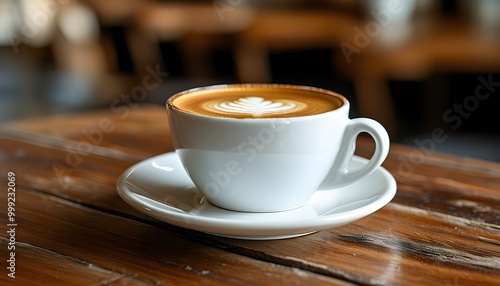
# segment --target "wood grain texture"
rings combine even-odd
[[[226,284],[245,284],[254,276],[260,281],[259,285],[288,284],[296,285],[352,283],[371,285],[497,285],[500,279],[500,164],[443,154],[394,144],[384,165],[396,178],[399,192],[391,203],[374,214],[351,224],[299,238],[266,242],[225,239],[176,227],[156,221],[134,210],[122,201],[116,193],[116,179],[126,168],[143,159],[172,150],[166,121],[163,107],[136,108],[122,120],[110,111],[66,118],[62,121],[51,119],[17,123],[0,131],[0,181],[5,183],[7,170],[15,170],[23,206],[19,215],[30,227],[21,229],[19,236],[25,245],[32,245],[47,255],[56,253],[74,262],[83,261],[103,271],[104,279],[112,276],[110,285],[124,283],[136,285],[179,283],[186,285],[205,283]],[[100,144],[84,149],[85,133],[79,132],[102,118],[115,118],[116,129],[102,137]],[[356,153],[368,158],[373,150],[371,141],[360,138]],[[6,217],[3,208],[0,217]]]
[[[24,245],[31,245],[54,252],[63,257],[71,257],[70,261],[76,261],[89,266],[89,272],[94,268],[106,269],[101,275],[96,269],[94,279],[104,280],[106,274],[110,276],[114,273],[115,277],[108,277],[107,280],[116,280],[123,277],[133,277],[142,283],[173,285],[263,285],[283,285],[287,280],[310,284],[349,285],[341,281],[306,271],[272,264],[213,248],[177,237],[160,228],[88,208],[72,202],[23,188],[18,188],[16,210],[17,226],[16,239]],[[55,271],[50,269],[42,272],[47,276],[45,281],[34,281],[40,285],[51,284],[55,282],[64,283],[57,276],[70,280],[76,285],[84,285],[90,282],[75,276],[74,272]],[[19,251],[17,263],[36,267],[36,261],[31,260],[23,251]],[[44,264],[54,264],[58,262],[46,255]],[[1,217],[7,217],[6,209],[2,209],[0,213]],[[6,232],[5,225],[0,225],[1,234]],[[1,201],[6,201],[6,194],[2,193]],[[18,276],[24,275],[19,271]]]
[[[123,274],[117,273],[103,269],[70,256],[66,256],[22,242],[16,242],[16,250],[17,265],[14,279],[5,275],[0,276],[0,283],[3,285],[15,284],[20,285],[33,285],[35,281],[39,285],[53,285],[56,280],[58,285],[103,285],[126,278]],[[0,250],[0,254],[2,258],[9,256],[7,248],[3,247]],[[6,245],[8,241],[4,237],[0,238],[2,246]],[[78,273],[78,280],[74,278],[75,273]],[[152,285],[146,283],[143,285]]]
[[[238,249],[244,253],[257,256],[264,254],[271,261],[279,261],[321,273],[325,273],[362,284],[391,285],[444,285],[448,284],[469,285],[494,285],[500,278],[500,249],[499,245],[500,229],[487,225],[471,225],[466,221],[404,206],[392,203],[375,214],[348,225],[288,241],[263,244],[250,241],[224,241],[223,246]]]
[[[127,160],[149,157],[153,155],[174,150],[169,135],[168,121],[166,109],[156,106],[145,105],[138,108],[125,108],[118,111],[108,110],[97,111],[81,116],[63,116],[44,118],[35,120],[16,122],[11,125],[2,133],[21,138],[52,146],[58,146],[70,149],[86,151],[90,149],[90,153]],[[146,133],[149,140],[143,140]],[[17,132],[8,132],[13,129]]]

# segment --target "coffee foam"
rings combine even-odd
[[[343,103],[341,99],[329,94],[314,89],[310,89],[278,87],[249,87],[232,86],[216,89],[202,89],[177,95],[171,102],[176,107],[187,112],[204,115],[220,117],[247,118],[275,118],[304,116],[323,113],[339,108]]]
[[[237,114],[241,115],[245,114],[251,117],[265,117],[266,115],[278,113],[286,113],[297,112],[307,107],[307,104],[298,101],[282,99],[270,100],[260,97],[245,97],[243,98],[239,98],[233,101],[226,101],[214,100],[203,103],[202,106],[207,110],[215,113],[228,114]]]

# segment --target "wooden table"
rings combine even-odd
[[[293,239],[266,241],[252,241],[222,238],[165,224],[140,213],[125,203],[116,192],[116,180],[125,169],[146,158],[172,150],[165,109],[160,107],[131,105],[122,108],[66,117],[39,119],[14,123],[0,128],[0,176],[1,186],[0,229],[1,285],[302,285],[500,285],[500,164],[434,153],[431,148],[417,149],[394,144],[384,165],[398,181],[398,193],[391,203],[366,218],[344,226]],[[369,141],[361,140],[356,154],[368,157],[373,147]],[[11,271],[6,266],[11,253],[15,253],[15,279],[8,276]],[[8,182],[15,190],[15,209],[7,209],[8,197],[12,197]],[[15,214],[14,221],[8,222],[9,212]]]

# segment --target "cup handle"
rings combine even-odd
[[[350,120],[345,130],[344,137],[338,151],[339,156],[335,161],[328,174],[321,184],[318,190],[323,190],[337,188],[353,183],[362,178],[368,175],[378,168],[386,158],[388,154],[390,143],[388,133],[381,124],[374,120],[366,118],[358,118]],[[360,168],[353,170],[348,170],[347,168],[354,154],[356,143],[356,139],[361,132],[366,132],[374,139],[375,145],[375,149],[374,153],[368,162]]]

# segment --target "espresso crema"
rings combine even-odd
[[[182,93],[177,95],[169,101],[175,107],[186,112],[209,116],[241,118],[272,118],[295,117],[318,114],[330,111],[338,108],[344,104],[342,99],[334,95],[321,90],[277,85],[269,86],[234,85],[225,87],[201,89]]]

